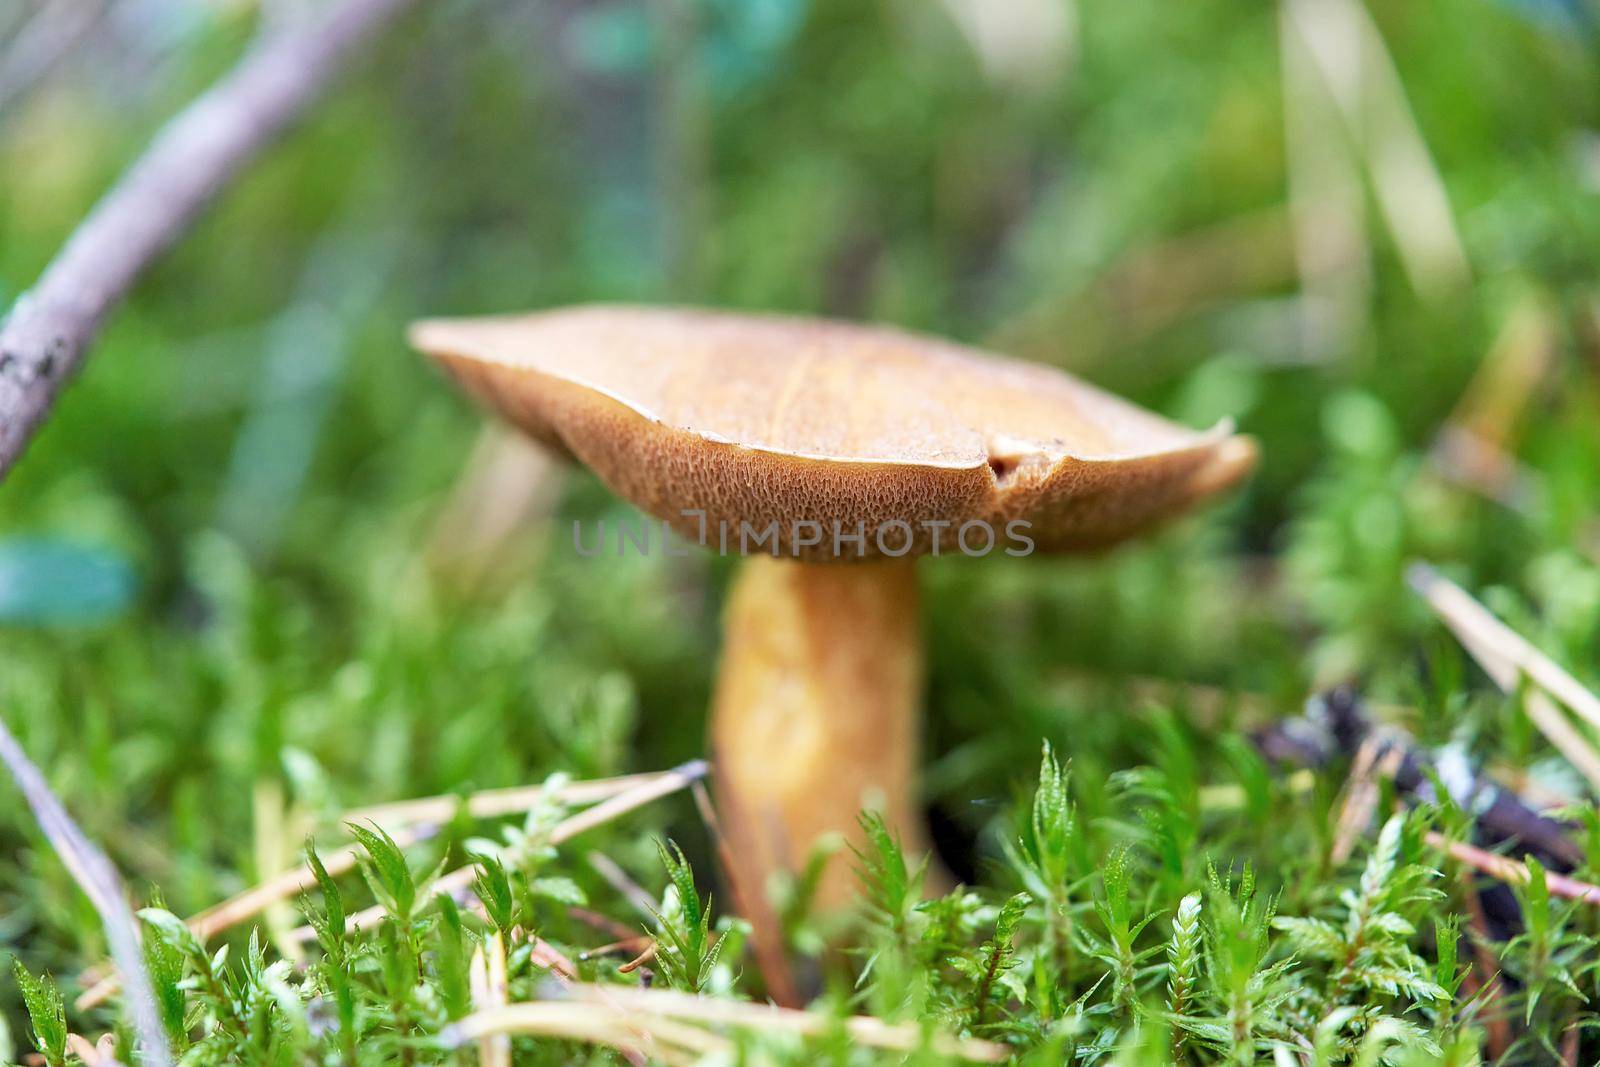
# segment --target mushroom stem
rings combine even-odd
[[[922,652],[915,567],[910,559],[851,564],[814,564],[754,555],[745,561],[729,597],[724,620],[725,641],[710,724],[716,783],[732,853],[730,877],[742,892],[766,893],[774,873],[802,871],[821,835],[835,833],[858,840],[857,813],[864,807],[878,809],[911,855],[926,850],[915,782],[919,760]],[[838,856],[829,863],[816,894],[815,907],[824,912],[845,906],[854,895],[849,864]]]

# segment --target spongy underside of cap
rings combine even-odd
[[[469,392],[527,432],[590,466],[613,490],[693,539],[708,531],[714,544],[748,528],[755,536],[776,528],[777,551],[805,558],[836,559],[833,531],[865,535],[867,557],[877,554],[880,529],[893,554],[931,552],[938,538],[951,551],[958,527],[979,521],[997,532],[1020,520],[1038,551],[1097,548],[1132,536],[1240,480],[1254,463],[1254,445],[1221,427],[1201,433],[1179,426],[1053,369],[1009,360],[901,331],[814,320],[669,309],[586,307],[527,316],[421,322],[412,331],[413,343],[445,366]],[[796,544],[812,536],[812,523],[825,532],[818,545]]]

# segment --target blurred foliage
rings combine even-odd
[[[1354,679],[1373,697],[1421,708],[1408,725],[1577,788],[1516,707],[1452,659],[1401,577],[1408,559],[1434,559],[1587,683],[1600,659],[1600,379],[1600,12],[1584,0],[1352,7],[1369,13],[1444,192],[1470,275],[1438,288],[1417,285],[1383,206],[1386,160],[1365,129],[1321,131],[1360,180],[1340,276],[1356,297],[1335,326],[1303,273],[1305,191],[1289,165],[1283,10],[1244,0],[1062,0],[1028,63],[971,33],[966,0],[556,0],[540,4],[452,0],[423,6],[164,260],[110,324],[87,370],[6,486],[0,521],[0,711],[141,897],[187,915],[293,862],[306,832],[330,835],[344,807],[393,798],[665,767],[699,754],[726,562],[666,557],[584,560],[566,549],[570,519],[631,515],[585,474],[565,478],[556,511],[494,560],[492,582],[443,578],[430,548],[482,420],[402,343],[408,319],[602,300],[688,301],[886,320],[1053,362],[1197,426],[1229,415],[1263,443],[1263,469],[1240,498],[1146,543],[1094,560],[930,560],[924,568],[930,671],[927,788],[947,860],[975,886],[929,904],[881,899],[868,934],[874,979],[836,1002],[1015,1042],[1042,1063],[1065,1057],[1248,1059],[1281,1039],[1317,1062],[1398,1058],[1406,1044],[1467,1063],[1477,1024],[1438,1007],[1456,977],[1432,932],[1417,821],[1374,831],[1354,864],[1329,862],[1337,775],[1305,794],[1257,781],[1233,727],[1249,699],[1290,714],[1310,687]],[[256,25],[253,5],[151,0],[105,20],[55,74],[0,113],[0,296],[19,293],[158,124],[232,62]],[[630,907],[581,858],[596,848],[654,887],[668,884],[652,835],[671,833],[679,985],[756,980],[718,948],[688,870],[712,871],[712,849],[686,801],[667,801],[595,832],[551,861],[609,916]],[[0,939],[36,974],[75,975],[106,951],[95,917],[18,803],[0,809]],[[1550,337],[1546,372],[1502,428],[1517,491],[1498,500],[1440,475],[1439,432],[1520,309],[1534,306]],[[1595,919],[1534,898],[1529,929],[1500,947],[1532,1024],[1510,1055],[1532,1063],[1591,1010]],[[380,979],[486,932],[429,911],[356,964],[298,973],[306,996],[350,995],[370,1022],[390,1006],[419,1034],[450,1017]],[[185,988],[193,1009],[242,1024],[289,979],[241,934],[230,993]],[[1016,848],[1009,811],[1044,738],[1072,769]],[[1216,687],[1226,696],[1219,716],[1180,694],[1152,710],[1141,685],[1152,677]],[[1255,782],[1250,816],[1200,810],[1200,787]],[[18,1036],[54,1002],[31,977],[7,1014]],[[881,839],[866,863],[881,897],[897,854]],[[194,975],[201,959],[175,943],[162,973]],[[578,939],[546,915],[543,936]]]

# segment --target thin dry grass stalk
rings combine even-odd
[[[690,786],[708,773],[710,767],[705,761],[695,760],[654,776],[649,780],[558,823],[548,837],[548,844],[557,845],[640,807]],[[427,887],[429,897],[445,894],[467,894],[477,874],[477,864],[469,864],[439,877]],[[381,906],[374,906],[349,916],[346,926],[352,932],[374,928],[387,921],[388,915]],[[315,931],[309,926],[301,926],[288,935],[303,944],[315,940]]]
[[[1491,346],[1457,404],[1441,428],[1429,455],[1429,469],[1443,480],[1518,512],[1526,512],[1531,505],[1531,474],[1514,456],[1519,426],[1538,391],[1545,386],[1560,355],[1560,331],[1557,313],[1546,294],[1536,291],[1521,298],[1503,322]]]
[[[492,1033],[542,1034],[570,1037],[656,1053],[662,1046],[676,1046],[699,1054],[730,1053],[734,1048],[726,1039],[701,1027],[730,1027],[754,1031],[815,1037],[841,1030],[860,1045],[906,1053],[926,1047],[939,1054],[972,1062],[1002,1062],[1010,1056],[1008,1047],[984,1040],[928,1033],[915,1025],[888,1023],[872,1017],[856,1016],[841,1018],[773,1006],[702,997],[674,991],[585,985],[575,985],[568,991],[570,999],[516,1004],[467,1017],[440,1036],[448,1044],[462,1044]]]
[[[579,959],[585,961],[611,955],[619,955],[632,956],[653,945],[654,940],[649,934],[635,934],[608,944],[584,950],[580,955]]]
[[[1500,977],[1502,965],[1490,946],[1493,939],[1480,896],[1476,891],[1470,867],[1460,871],[1460,879],[1466,890],[1463,894],[1472,934],[1469,940],[1475,959],[1462,988],[1469,1003],[1481,997],[1486,1004],[1494,1004],[1503,997],[1504,984]],[[1509,1019],[1500,1011],[1484,1012],[1485,1044],[1492,1062],[1497,1062],[1510,1047],[1512,1037]]]
[[[1370,826],[1379,801],[1378,778],[1393,778],[1406,754],[1398,745],[1385,750],[1383,739],[1373,734],[1363,742],[1356,755],[1346,788],[1344,801],[1340,809],[1335,838],[1329,854],[1333,864],[1342,864],[1349,858],[1363,831]]]
[[[1495,684],[1507,694],[1515,692],[1523,675],[1545,692],[1529,691],[1523,703],[1531,721],[1596,788],[1600,790],[1600,751],[1548,700],[1547,692],[1592,725],[1600,726],[1600,699],[1554,662],[1494,616],[1469,594],[1424,563],[1413,563],[1407,573],[1408,582],[1420,594]]]
[[[1154,335],[1193,314],[1276,290],[1295,276],[1296,266],[1287,213],[1276,205],[1123,250],[1102,272],[1072,290],[1051,293],[995,327],[984,341],[985,347],[1042,361],[1083,368],[1109,352]]]
[[[509,984],[504,940],[499,931],[491,932],[473,954],[470,969],[470,986],[474,1013],[491,1012],[505,1006],[508,1001]],[[477,1040],[480,1067],[511,1067],[510,1036],[503,1034],[485,1034]]]
[[[485,818],[525,811],[551,797],[573,803],[600,798],[601,804],[558,825],[555,831],[569,837],[663,795],[686,787],[685,775],[704,774],[704,764],[691,763],[669,771],[571,783],[552,793],[538,787],[488,791],[465,798],[467,813]],[[307,863],[194,915],[186,922],[202,943],[255,916],[273,904],[316,888],[315,874]],[[463,805],[462,797],[435,797],[358,810],[379,813],[402,825],[408,818],[425,819],[391,830],[391,837],[403,848],[419,842],[436,832],[432,817],[448,804],[446,819]],[[357,867],[362,850],[353,842],[321,857],[325,868],[335,878]],[[94,983],[74,1001],[76,1010],[85,1011],[100,1005],[121,987],[113,974]],[[287,932],[285,939],[299,945],[315,940],[308,926],[301,926]],[[442,889],[463,888],[472,880],[472,868],[468,868],[461,886],[446,886]],[[378,909],[369,909],[350,918],[352,923]],[[599,822],[591,821],[599,812]],[[612,803],[627,800],[623,806]]]
[[[433,568],[464,588],[477,588],[503,570],[515,547],[533,556],[541,552],[548,532],[536,534],[530,551],[529,528],[550,513],[565,477],[561,465],[549,451],[519,433],[498,425],[485,428],[437,518],[426,551]]]
[[[655,921],[655,900],[624,869],[608,856],[596,850],[590,850],[585,857],[589,865],[610,887],[621,895],[634,909],[640,917],[647,921]]]
[[[1386,43],[1366,8],[1356,0],[1288,0],[1283,6],[1284,18],[1299,37],[1344,122],[1348,136],[1358,146],[1369,173],[1376,200],[1408,276],[1418,291],[1428,297],[1440,297],[1470,281],[1470,265],[1450,207],[1445,185],[1418,126]]]
[[[751,924],[751,946],[770,997],[781,1006],[798,1007],[803,1004],[793,974],[780,917],[767,896],[764,885],[751,885],[734,873],[742,867],[733,861],[730,844],[703,783],[697,783],[691,788],[698,811],[712,838],[737,909]]]
[[[1051,674],[1049,681],[1052,689],[1076,700],[1096,695],[1107,688],[1132,702],[1139,711],[1170,710],[1179,712],[1197,727],[1211,731],[1226,729],[1247,730],[1277,722],[1295,710],[1299,703],[1259,692],[1147,675],[1116,675],[1069,669]],[[1376,701],[1364,701],[1365,705],[1384,724],[1402,724],[1414,721],[1419,715],[1414,707]]]
[[[108,0],[88,0],[84,2],[59,0],[42,5],[10,38],[9,46],[0,62],[0,116],[4,116],[15,105],[25,100],[75,50],[91,37],[110,9]]]
[[[1319,360],[1335,357],[1351,347],[1365,326],[1370,313],[1372,284],[1371,249],[1359,169],[1348,139],[1328,135],[1339,124],[1339,114],[1302,30],[1295,25],[1294,9],[1299,0],[1288,0],[1281,6],[1279,27],[1288,196],[1302,300],[1300,338],[1306,357]]]
[[[869,1016],[835,1017],[814,1012],[701,996],[670,990],[575,984],[566,994],[575,1001],[604,1003],[638,1015],[697,1022],[703,1025],[724,1026],[818,1037],[841,1029],[859,1044],[876,1048],[910,1052],[926,1047],[941,1055],[974,1062],[1000,1062],[1010,1057],[1009,1047],[983,1039],[959,1038],[927,1031],[918,1025],[891,1023]]]
[[[432,836],[438,823],[446,822],[462,809],[475,818],[492,818],[524,812],[549,799],[575,805],[603,801],[660,780],[677,772],[669,771],[569,783],[552,792],[541,786],[488,790],[466,797],[442,796],[355,809],[347,812],[342,822],[370,821],[393,829],[388,832],[402,848]],[[191,928],[203,941],[251,917],[273,903],[313,889],[317,881],[308,863],[197,914],[188,921]],[[355,868],[361,855],[359,846],[352,843],[322,857],[325,869],[335,878]]]
[[[482,790],[466,796],[448,794],[349,809],[340,818],[341,823],[375,823],[387,829],[422,822],[439,824],[450,820],[463,810],[473,818],[486,819],[524,812],[550,798],[572,806],[597,803],[657,779],[671,771],[643,773],[606,778],[570,782],[552,791],[543,785]]]
[[[516,1004],[473,1014],[449,1027],[439,1037],[446,1046],[459,1046],[496,1034],[542,1036],[598,1044],[673,1065],[695,1063],[708,1056],[731,1057],[735,1046],[729,1040],[699,1027],[661,1018],[646,1018],[604,1003],[545,1002]]]
[[[1458,403],[1440,430],[1429,457],[1431,468],[1444,479],[1515,510],[1525,510],[1529,504],[1528,475],[1513,455],[1518,427],[1534,397],[1548,379],[1559,355],[1559,327],[1549,300],[1540,293],[1523,297],[1510,312]]]
[[[1532,681],[1548,692],[1593,726],[1600,728],[1600,699],[1541,651],[1496,618],[1473,597],[1425,564],[1417,562],[1408,571],[1408,578],[1413,586],[1454,630],[1459,627],[1471,634],[1474,639],[1511,663]]]

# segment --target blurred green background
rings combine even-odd
[[[929,560],[925,609],[931,652],[928,795],[958,869],[984,870],[985,828],[1035,765],[1041,736],[1073,758],[1088,811],[1105,813],[1107,773],[1160,758],[1165,739],[1129,696],[1130,679],[1166,678],[1255,694],[1288,713],[1312,686],[1356,678],[1374,695],[1430,708],[1414,727],[1538,766],[1544,752],[1504,701],[1426,698],[1421,684],[1444,645],[1400,577],[1411,557],[1440,563],[1584,677],[1593,680],[1600,614],[1594,507],[1600,482],[1600,10],[1584,0],[1412,2],[1193,0],[751,0],[443,0],[410,16],[138,286],[34,446],[0,491],[0,712],[133,884],[185,914],[272,872],[341,806],[461,789],[662,767],[699,754],[726,564],[702,558],[580,559],[570,549],[571,518],[627,513],[589,476],[541,473],[523,524],[480,545],[473,507],[535,477],[472,466],[485,421],[403,343],[409,319],[617,299],[818,313],[904,324],[1058,365],[1198,427],[1230,414],[1264,446],[1261,472],[1236,500],[1144,544],[1093,560]],[[19,294],[163,120],[232,63],[258,25],[305,5],[149,0],[108,6],[39,78],[16,45],[46,2],[0,9],[0,298]],[[13,794],[0,808],[0,944],[63,974],[101,956],[99,928]],[[1221,838],[1287,885],[1306,862],[1296,836]],[[686,802],[671,802],[633,824],[670,828],[698,858],[709,854]],[[1491,441],[1498,467],[1447,447],[1462,425]],[[1205,730],[1182,717],[1158,720],[1206,751]],[[649,869],[646,845],[620,836],[614,846]]]

